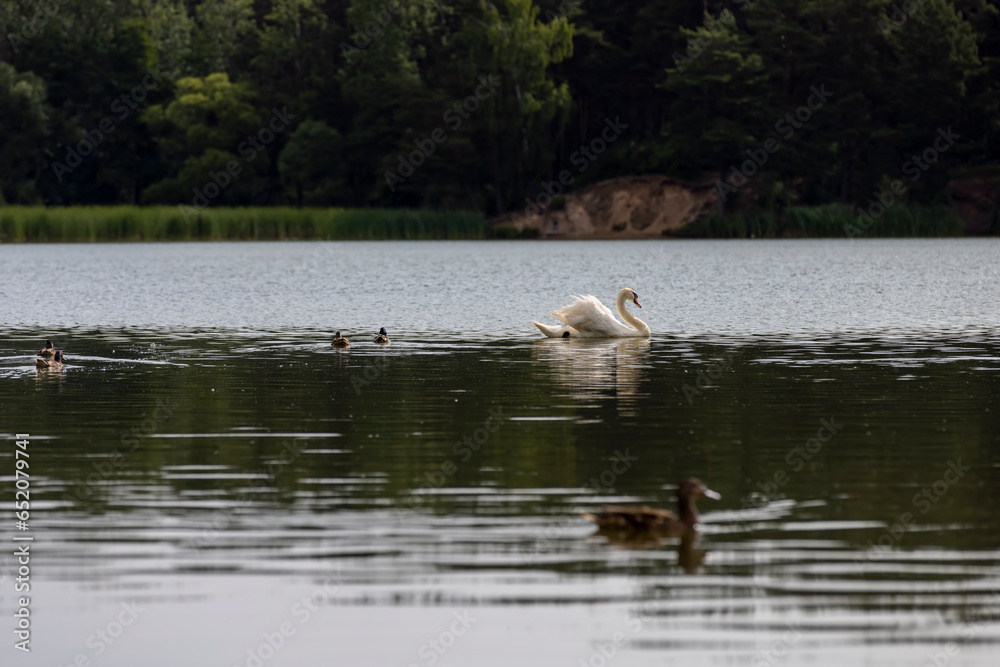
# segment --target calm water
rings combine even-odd
[[[897,241],[842,242],[177,244],[0,247],[0,472],[5,504],[14,499],[14,433],[30,432],[32,654],[12,650],[15,558],[0,549],[1,664],[68,665],[80,656],[98,666],[527,665],[926,665],[995,665],[1000,651],[1000,246],[995,240]],[[676,540],[608,541],[576,514],[609,501],[672,506],[677,481],[693,473],[723,495],[721,503],[704,502],[701,543],[681,547]],[[653,339],[591,342],[543,340],[530,324],[577,292],[592,292],[608,304],[626,284],[638,291]],[[62,373],[35,373],[32,353],[52,337],[72,361]],[[394,338],[384,350],[367,342],[383,324]],[[334,328],[354,340],[348,351],[328,347]],[[0,522],[0,539],[12,546],[14,516]]]

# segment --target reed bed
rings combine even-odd
[[[37,207],[0,207],[0,242],[190,241],[199,240],[345,240],[384,239],[475,239],[490,237],[491,231],[488,223],[481,215],[466,211],[437,211],[421,209],[217,208],[198,211],[173,207],[146,207],[116,206],[55,208]]]
[[[340,240],[537,238],[539,230],[492,226],[482,215],[468,211],[437,211],[426,209],[232,208],[211,208],[200,211],[175,207],[136,207],[132,206],[56,208],[52,207],[0,207],[0,242],[218,241],[227,240]],[[964,223],[951,208],[897,204],[863,227],[855,210],[836,203],[813,207],[792,207],[777,211],[754,211],[722,217],[712,216],[699,219],[671,235],[700,238],[873,237],[934,237],[963,235]]]

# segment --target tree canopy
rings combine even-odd
[[[615,118],[628,128],[574,180],[574,187],[618,175],[655,173],[696,180],[717,179],[737,192],[741,165],[755,159],[753,195],[761,206],[863,201],[931,147],[943,131],[957,138],[914,181],[907,196],[930,202],[939,200],[954,168],[1000,164],[1000,0],[362,0],[63,0],[0,4],[0,203],[60,205],[134,203],[191,205],[208,184],[217,184],[210,204],[247,205],[414,206],[475,209],[491,215],[518,209],[567,169]]]

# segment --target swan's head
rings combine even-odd
[[[635,291],[630,288],[627,288],[628,292],[627,297],[630,300],[634,302],[637,307],[642,308],[641,304],[639,303],[637,295]]]

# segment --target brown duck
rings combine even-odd
[[[331,343],[331,346],[337,348],[345,348],[350,346],[350,341],[342,336],[340,331],[336,331],[335,337]]]
[[[62,369],[64,365],[64,358],[61,351],[56,351],[52,359],[45,359],[40,357],[36,358],[36,369]]]
[[[709,489],[698,478],[690,477],[680,483],[677,492],[679,515],[667,510],[652,508],[648,506],[606,506],[601,513],[582,513],[583,517],[595,523],[603,530],[642,532],[646,531],[678,535],[697,528],[699,517],[695,502],[699,499],[721,500],[721,495]]]
[[[38,352],[38,356],[44,359],[50,359],[54,356],[56,351],[51,340],[47,340],[44,348]]]

